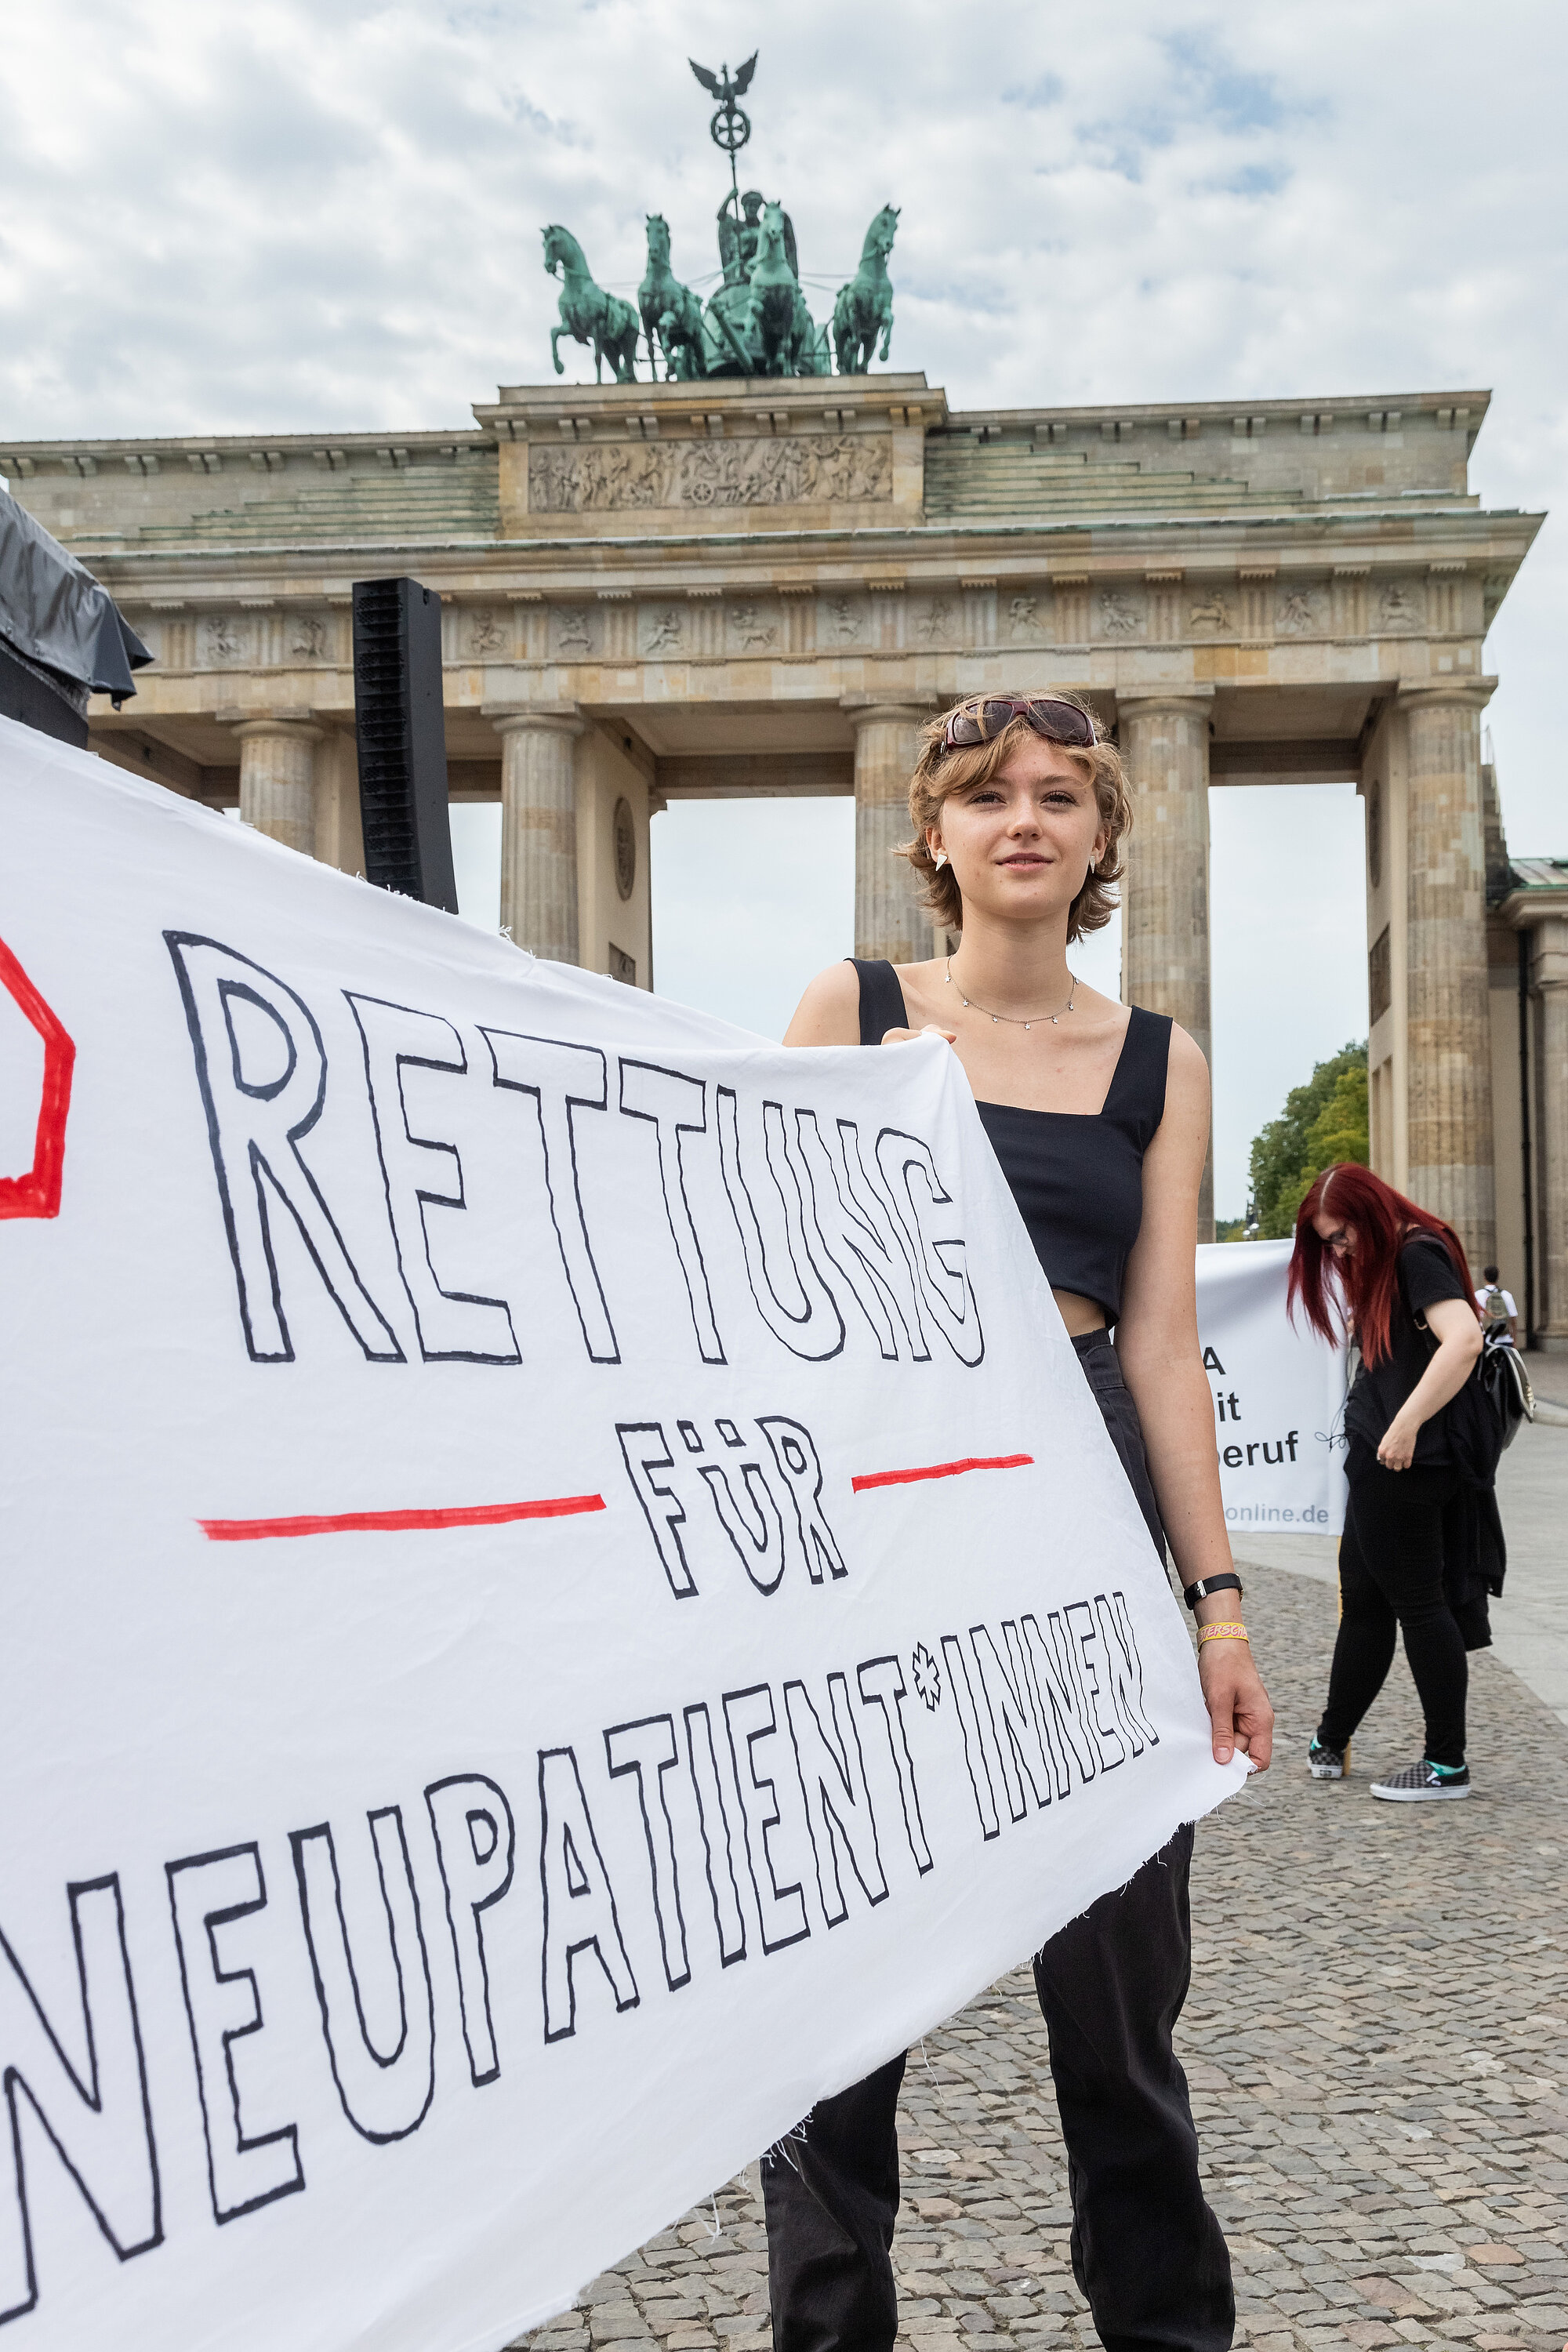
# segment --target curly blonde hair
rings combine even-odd
[[[943,803],[952,793],[988,782],[1018,746],[1040,739],[1024,718],[1016,718],[1001,733],[980,746],[948,748],[944,741],[946,711],[921,727],[919,755],[909,790],[909,809],[916,837],[898,849],[925,885],[921,903],[944,927],[957,930],[963,924],[963,898],[951,865],[938,869],[927,845],[927,831],[939,824]],[[1067,936],[1069,944],[1105,926],[1119,903],[1115,888],[1125,869],[1119,851],[1132,824],[1132,803],[1127,776],[1115,746],[1100,740],[1090,747],[1057,746],[1093,787],[1106,839],[1104,851],[1071,904]],[[1069,692],[1051,696],[1095,716],[1081,698]]]

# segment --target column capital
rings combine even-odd
[[[1548,911],[1531,928],[1529,986],[1532,994],[1540,995],[1568,990],[1568,915],[1559,908]]]
[[[1465,707],[1479,711],[1486,707],[1500,683],[1496,675],[1470,678],[1443,677],[1434,679],[1401,681],[1397,690],[1397,707],[1407,711],[1447,707]]]
[[[1568,923],[1568,873],[1558,890],[1532,884],[1529,889],[1511,888],[1495,909],[1514,931],[1535,931],[1550,921]]]
[[[841,696],[838,705],[857,730],[867,724],[921,724],[941,706],[942,698],[933,692],[913,691],[904,695],[882,696],[868,693]]]
[[[587,722],[579,706],[572,702],[524,704],[486,701],[480,704],[481,715],[490,719],[498,733],[504,737],[523,730],[574,738],[585,730]]]
[[[312,744],[323,740],[325,730],[314,722],[310,713],[262,714],[243,718],[226,713],[218,714],[223,722],[232,726],[235,735],[241,742],[261,740],[278,740]]]
[[[1215,689],[1213,684],[1195,683],[1192,685],[1146,692],[1117,693],[1116,701],[1117,717],[1152,716],[1166,710],[1179,715],[1207,716],[1214,703]]]

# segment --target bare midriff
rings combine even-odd
[[[1104,1308],[1097,1302],[1064,1289],[1053,1289],[1053,1295],[1068,1335],[1075,1338],[1108,1327]]]

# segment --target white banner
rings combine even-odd
[[[1200,1246],[1196,1255],[1199,1337],[1215,1403],[1216,1438],[1226,1521],[1233,1545],[1259,1535],[1342,1532],[1345,1499],[1343,1415],[1346,1353],[1319,1339],[1300,1312],[1293,1327],[1285,1309],[1292,1244],[1282,1240]]]
[[[0,1482],[6,1672],[0,1734],[0,2072],[12,2117],[0,2161],[0,2316],[21,2344],[121,2352],[489,2352],[741,2168],[811,2107],[942,2020],[1245,1778],[1215,1766],[1185,1629],[953,1061],[942,1047],[788,1054],[641,992],[560,967],[306,861],[228,822],[0,721]]]

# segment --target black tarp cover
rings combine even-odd
[[[116,708],[136,692],[131,673],[153,658],[124,620],[107,590],[5,491],[0,491],[0,636],[26,658],[77,686],[110,695]]]

